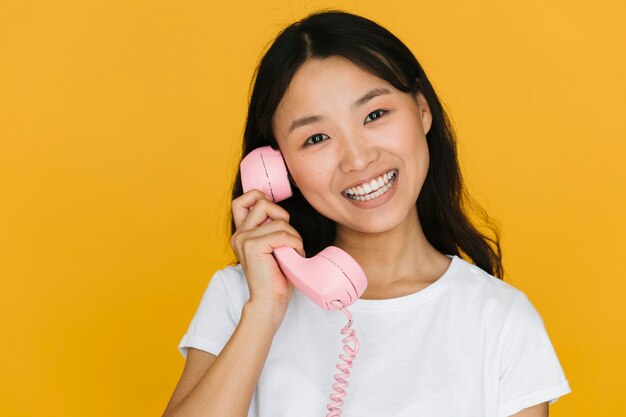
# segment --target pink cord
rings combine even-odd
[[[340,416],[341,412],[340,408],[343,404],[342,398],[346,393],[344,389],[348,384],[346,380],[342,376],[346,378],[350,376],[349,368],[351,368],[353,360],[358,352],[359,342],[356,336],[356,331],[350,328],[353,322],[351,313],[337,300],[331,302],[332,305],[339,308],[348,317],[348,324],[342,328],[340,332],[344,335],[350,334],[342,340],[344,344],[343,349],[348,355],[339,354],[339,358],[346,362],[346,364],[337,364],[336,366],[343,374],[335,374],[334,379],[338,382],[332,385],[333,389],[339,394],[332,393],[329,397],[333,402],[327,405],[327,409],[331,412],[327,413],[327,417],[333,417]],[[354,348],[350,348],[346,343],[354,341]],[[337,305],[332,303],[338,303]]]

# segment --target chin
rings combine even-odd
[[[352,230],[358,232],[368,234],[377,234],[386,232],[394,229],[401,225],[402,221],[399,219],[387,217],[386,219],[371,219],[371,222],[366,222],[359,224],[340,224],[343,228]],[[336,225],[340,225],[338,221]]]

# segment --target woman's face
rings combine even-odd
[[[290,173],[306,200],[319,212],[337,223],[338,233],[343,226],[365,233],[378,233],[391,229],[416,216],[415,204],[428,170],[429,156],[425,135],[430,128],[432,117],[427,103],[421,93],[416,96],[399,91],[387,82],[362,70],[345,58],[333,56],[325,59],[311,59],[304,63],[295,74],[273,117],[273,131]],[[367,183],[371,193],[376,186],[372,180],[378,184],[379,197],[363,196],[368,192]]]

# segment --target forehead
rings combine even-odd
[[[348,92],[375,84],[390,86],[386,81],[362,69],[347,59],[339,56],[332,56],[324,59],[309,59],[297,70],[283,96],[281,102],[293,101],[328,97],[329,92],[344,91]]]
[[[309,59],[296,71],[274,114],[273,125],[281,131],[285,131],[286,125],[296,118],[311,113],[320,114],[325,112],[331,106],[343,106],[347,108],[352,105],[355,100],[367,91],[375,87],[387,88],[393,93],[398,91],[386,81],[364,70],[344,57],[332,56],[324,59]]]

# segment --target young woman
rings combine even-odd
[[[541,318],[525,294],[503,281],[499,239],[488,239],[472,225],[465,210],[470,201],[464,191],[456,153],[454,134],[445,112],[424,71],[409,49],[390,32],[368,19],[340,11],[314,13],[282,30],[260,62],[252,92],[244,137],[242,158],[258,147],[269,145],[283,153],[294,195],[276,205],[259,190],[243,192],[239,173],[233,185],[231,245],[240,263],[217,270],[179,347],[187,362],[164,416],[331,416],[448,416],[461,417],[548,416],[548,404],[571,391]],[[273,248],[287,246],[310,258],[331,244],[344,250],[356,260],[366,274],[368,285],[361,298],[349,307],[358,337],[358,352],[344,378],[332,379],[341,349],[341,328],[347,320],[342,311],[324,311],[299,291],[285,278],[272,255]]]

